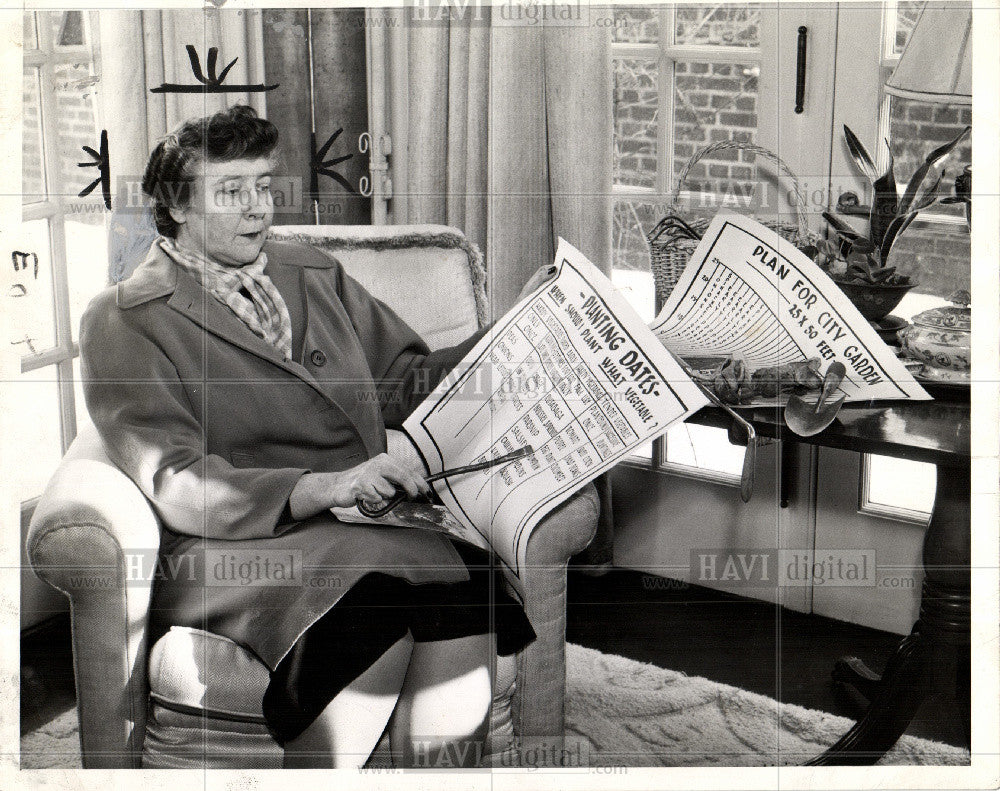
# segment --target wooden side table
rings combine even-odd
[[[881,675],[872,672],[853,656],[838,661],[833,673],[834,679],[852,685],[870,701],[866,713],[838,742],[807,765],[871,765],[887,752],[904,732],[922,702],[942,680],[937,669],[957,661],[956,692],[967,712],[970,692],[970,537],[971,463],[970,452],[971,414],[969,402],[931,401],[850,405],[842,409],[836,422],[819,434],[806,438],[795,435],[783,424],[781,410],[761,409],[746,413],[760,436],[863,453],[872,453],[936,464],[937,486],[931,519],[925,535],[922,560],[924,576],[919,617],[910,634],[903,639]],[[708,408],[691,417],[692,422],[729,428],[730,419],[722,410]]]

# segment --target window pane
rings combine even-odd
[[[936,487],[936,470],[934,465],[902,459],[868,454],[866,468],[868,499],[863,505],[879,505],[925,512],[929,516],[932,511]]]
[[[970,290],[971,268],[970,237],[965,227],[936,223],[915,221],[894,244],[888,262],[902,273],[910,276],[917,284],[915,292],[946,298],[958,289]]]
[[[78,163],[95,161],[93,157],[82,149],[85,144],[96,151],[100,151],[100,133],[95,120],[96,97],[91,65],[83,63],[61,63],[54,65],[55,101],[55,113],[58,142],[59,171],[56,183],[49,182],[50,194],[60,194],[69,199],[75,199],[79,193],[99,176],[98,166],[80,167]],[[102,200],[102,185],[97,185],[87,200],[96,201]]]
[[[898,55],[903,52],[922,8],[927,0],[898,0],[896,9],[894,33],[892,44],[892,53]]]
[[[102,211],[91,214],[71,215],[66,218],[65,227],[67,247],[67,266],[70,301],[70,312],[74,340],[79,337],[79,323],[83,313],[91,299],[108,284],[108,268],[107,235],[105,230],[103,206],[98,206]]]
[[[56,47],[65,46],[80,46],[87,43],[84,15],[81,10],[60,11],[48,12],[52,27],[53,41]]]
[[[23,44],[25,49],[38,49],[38,39],[35,15],[35,12],[25,12],[23,23]]]
[[[654,187],[656,183],[657,162],[658,94],[658,72],[656,60],[616,58],[613,62],[614,91],[613,98],[614,142],[614,183],[619,185]]]
[[[702,3],[679,5],[675,8],[675,43],[687,45],[716,45],[734,47],[759,47],[760,3]]]
[[[933,149],[950,141],[972,123],[971,106],[939,105],[896,97],[892,97],[890,103],[890,133],[891,149],[894,159],[894,171],[899,190],[903,189],[915,171]],[[971,135],[967,135],[955,150],[937,164],[937,170],[944,169],[946,173],[941,185],[940,196],[944,197],[952,195],[955,176],[961,173],[964,167],[971,164]],[[947,213],[961,217],[965,216],[964,208],[961,204],[949,205],[938,204],[931,209],[935,213]]]
[[[936,204],[905,231],[894,245],[889,262],[918,282],[917,291],[946,297],[957,288],[970,288],[970,238],[964,222],[965,206],[960,204]],[[935,105],[893,97],[890,103],[890,141],[895,164],[894,170],[900,190],[904,189],[909,179],[931,150],[955,137],[964,127],[971,124],[971,108],[952,105]],[[940,193],[943,198],[953,193],[955,177],[971,162],[971,141],[969,136],[938,166],[946,171]],[[954,216],[963,220],[955,224],[925,221],[932,214]]]
[[[729,444],[727,430],[706,426],[684,423],[667,430],[667,462],[696,468],[702,470],[723,473],[738,477],[741,476],[745,447]]]
[[[654,318],[654,288],[647,242],[645,236],[663,216],[664,207],[646,202],[621,199],[615,199],[613,214],[613,250],[612,281],[615,286],[627,299],[644,321],[649,322]]]
[[[660,34],[660,17],[662,13],[662,7],[650,6],[615,6],[613,10],[615,24],[612,30],[612,41],[618,43],[658,43]]]
[[[14,419],[10,421],[11,438],[5,438],[6,474],[12,478],[16,496],[20,502],[40,495],[57,466],[62,455],[58,385],[55,366],[47,367],[21,375],[7,386],[11,388]]]
[[[50,238],[47,219],[40,219],[22,223],[15,229],[13,238],[8,239],[12,250],[11,257],[5,265],[6,310],[10,318],[10,335],[7,341],[21,357],[39,353],[54,346],[56,342]]]
[[[729,64],[679,61],[675,64],[676,96],[674,115],[674,169],[677,179],[693,155],[702,147],[721,141],[753,142],[756,138],[757,126],[758,67],[751,64]],[[735,206],[743,205],[752,196],[754,175],[754,155],[747,151],[730,149],[718,151],[695,163],[685,180],[682,189],[723,200],[733,201]]]
[[[23,99],[22,176],[22,202],[26,204],[44,200],[44,154],[42,141],[40,95],[40,76],[38,68],[24,68]]]

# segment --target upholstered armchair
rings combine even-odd
[[[26,537],[28,557],[37,576],[70,597],[72,638],[83,766],[90,768],[158,767],[265,768],[282,766],[282,750],[266,731],[260,703],[268,681],[267,669],[252,655],[227,638],[192,629],[173,629],[152,646],[147,641],[147,623],[152,581],[133,567],[136,555],[148,556],[159,546],[160,527],[148,503],[131,481],[110,462],[92,425],[77,436],[39,502]],[[444,226],[416,226],[288,226],[271,228],[274,237],[306,240],[337,256],[348,272],[400,314],[434,349],[460,342],[489,319],[482,258],[459,231]],[[585,548],[595,533],[600,502],[590,484],[548,516],[531,536],[522,577],[507,576],[507,584],[521,601],[539,638],[512,661],[498,660],[488,752],[502,754],[518,742],[562,746],[565,664],[566,567],[569,557]],[[401,453],[412,447],[404,435],[390,431],[390,447]],[[369,763],[386,761],[385,737]]]

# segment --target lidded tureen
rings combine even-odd
[[[968,382],[970,377],[971,325],[970,293],[966,291],[957,291],[948,298],[953,305],[926,310],[913,317],[911,325],[899,331],[898,335],[903,351],[907,356],[924,364],[921,376],[931,380]]]

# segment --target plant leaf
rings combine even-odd
[[[887,262],[889,254],[895,241],[898,237],[909,225],[917,216],[917,212],[914,211],[905,215],[899,215],[890,224],[886,231],[881,247],[881,260],[884,266]]]
[[[972,128],[967,125],[954,139],[929,153],[925,160],[914,173],[907,186],[899,207],[900,214],[908,211],[918,190],[930,169],[936,162],[951,152]]]
[[[909,208],[908,213],[915,213],[927,208],[937,201],[939,187],[946,176],[946,171],[942,170],[930,187],[917,196]]]
[[[894,177],[894,159],[890,150],[888,170],[874,183],[874,194],[870,216],[870,237],[875,246],[880,246],[888,227],[896,216],[899,198],[896,183]]]
[[[861,142],[848,126],[845,123],[844,128],[845,139],[851,154],[859,168],[868,179],[871,184],[874,184],[878,178],[878,174],[873,160]]]
[[[821,213],[823,217],[841,236],[852,240],[861,237],[859,233],[855,231],[846,223],[830,212],[825,211]]]

